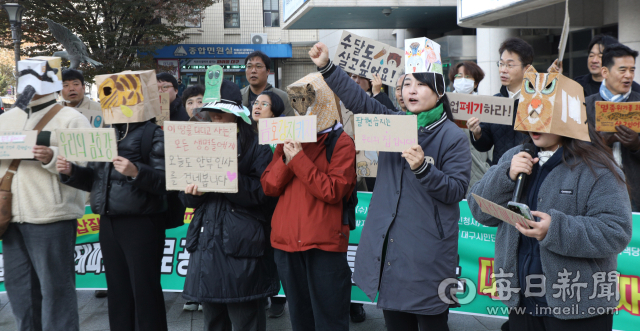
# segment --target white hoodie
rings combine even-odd
[[[34,160],[22,160],[13,179],[11,190],[13,194],[12,209],[12,222],[24,223],[43,224],[64,220],[81,218],[84,214],[85,193],[60,183],[58,173],[56,169],[56,161],[58,154],[58,140],[55,134],[55,129],[66,128],[91,128],[87,118],[71,107],[63,107],[57,115],[45,126],[43,131],[52,131],[50,146],[54,154],[52,160],[47,164]],[[55,104],[30,114],[19,108],[13,108],[0,115],[0,131],[13,130],[32,130],[44,116]],[[31,102],[28,107],[36,106],[55,99],[54,94],[52,94]],[[0,174],[5,174],[11,160],[0,160]]]

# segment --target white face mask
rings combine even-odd
[[[470,94],[473,92],[475,81],[467,78],[459,78],[454,80],[454,82],[453,86],[456,93]]]

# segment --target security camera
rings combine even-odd
[[[382,12],[386,17],[387,15],[387,17],[391,15],[392,11],[392,9],[388,8],[386,8],[382,10]]]

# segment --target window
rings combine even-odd
[[[224,28],[240,28],[239,7],[239,0],[224,0]]]
[[[263,0],[264,8],[263,7],[264,13],[264,27],[279,27],[279,0]]]

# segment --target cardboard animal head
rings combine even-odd
[[[331,127],[341,120],[339,110],[333,91],[328,86],[320,73],[313,73],[308,75],[288,86],[287,91],[291,105],[296,111],[297,115],[305,116],[306,115],[317,115],[317,132],[320,132]]]
[[[203,97],[203,103],[215,102],[220,101],[221,97],[220,92],[222,82],[224,76],[222,67],[218,65],[212,65],[207,68],[205,75],[205,93]]]
[[[433,72],[434,73],[443,74],[442,62],[440,54],[440,45],[431,39],[424,37],[419,38],[409,39],[405,39],[405,73]]]
[[[62,90],[61,65],[61,58],[57,57],[36,57],[27,59],[18,62],[18,70],[20,74],[18,85],[18,93],[23,93],[26,86],[32,86],[35,90],[36,94],[41,95],[47,95]]]
[[[521,89],[521,95],[514,125],[514,130],[532,132],[549,133],[590,142],[587,123],[586,109],[583,89],[581,85],[557,72],[539,73],[531,65],[525,73]]]
[[[160,105],[160,99],[157,84],[156,75],[154,70],[147,70],[145,71],[125,71],[120,73],[96,76],[96,82],[105,124],[134,123],[147,121],[161,115],[162,109]]]

